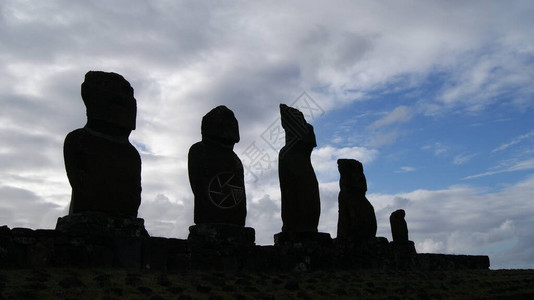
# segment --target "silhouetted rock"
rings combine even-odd
[[[366,179],[363,170],[363,166],[359,161],[352,159],[340,159],[337,161],[340,174],[340,192],[338,198],[339,214],[337,234],[337,238],[343,240],[365,241],[375,237],[377,229],[377,223],[374,208],[365,196],[367,189]]]
[[[243,166],[240,160],[233,150],[233,145],[239,141],[238,123],[232,111],[224,106],[218,106],[203,117],[201,126],[202,140],[190,147],[188,158],[188,164],[189,178],[195,201],[194,216],[194,224],[213,223],[223,223],[244,226],[246,217],[246,201]]]
[[[284,104],[280,104],[281,123],[285,131],[286,145],[280,150],[279,157],[279,176],[281,192],[281,214],[283,223],[282,232],[317,232],[317,228],[320,215],[320,204],[319,191],[317,179],[310,160],[311,153],[316,144],[315,135],[312,125],[308,124],[300,111]]]
[[[393,241],[396,242],[406,242],[409,240],[408,237],[408,231],[407,224],[405,220],[405,211],[401,209],[394,211],[390,216],[390,223]]]
[[[87,123],[84,128],[73,131],[67,135],[64,145],[64,156],[67,175],[72,188],[71,202],[69,214],[84,212],[100,212],[137,216],[138,208],[141,201],[141,160],[138,152],[130,143],[128,139],[130,132],[135,129],[136,109],[136,102],[131,85],[119,74],[96,71],[91,71],[86,74],[81,93],[87,109]]]

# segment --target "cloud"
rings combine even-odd
[[[145,219],[145,227],[151,236],[162,236],[186,239],[188,235],[188,227],[193,225],[193,198],[187,199],[183,199],[179,201],[175,200],[173,201],[163,194],[159,194],[153,199],[145,199],[142,204],[139,211],[139,217]]]
[[[522,171],[534,169],[534,158],[530,158],[525,160],[517,161],[512,164],[508,166],[501,167],[495,170],[485,172],[465,177],[464,179],[472,179],[487,176],[496,175],[494,174],[513,172],[518,171]]]
[[[265,195],[258,200],[248,202],[247,226],[255,228],[256,232],[256,243],[262,245],[271,245],[274,243],[273,239],[273,235],[281,231],[282,225],[280,205],[280,199],[271,199],[269,195]]]
[[[396,142],[399,137],[406,134],[406,130],[401,130],[398,126],[393,128],[390,126],[397,125],[410,121],[414,115],[410,107],[404,106],[398,106],[390,112],[383,117],[375,121],[367,127],[372,137],[370,140],[369,145],[373,147],[380,147],[392,144]]]
[[[503,144],[496,148],[492,150],[492,153],[505,150],[506,149],[512,146],[522,142],[532,137],[534,137],[534,131],[531,131],[531,132],[524,134],[514,138],[508,143]]]
[[[426,145],[421,148],[421,149],[425,150],[429,150],[433,151],[434,155],[437,156],[441,156],[446,154],[450,151],[450,147],[447,145],[443,144],[439,142],[435,142],[434,144]]]
[[[364,164],[368,164],[375,160],[378,155],[378,150],[370,149],[363,147],[349,147],[337,148],[327,145],[326,146],[320,147],[314,150],[311,157],[313,166],[318,178],[323,182],[327,182],[338,178],[337,160],[341,158],[355,159],[358,160]]]
[[[453,159],[453,164],[456,165],[462,165],[466,163],[479,154],[457,154]]]
[[[382,131],[374,133],[373,136],[369,142],[368,141],[369,146],[378,148],[384,146],[394,144],[397,140],[400,137],[406,134],[406,133],[407,132],[395,129],[394,130]]]
[[[401,173],[412,172],[418,170],[414,167],[407,166],[403,166],[398,170],[394,172],[397,173]]]
[[[5,220],[9,220],[9,227],[27,227],[48,228],[50,229],[55,228],[55,224],[58,216],[65,212],[64,208],[58,205],[46,201],[31,191],[11,186],[2,185],[0,188],[0,199],[3,199],[0,203],[0,219]]]
[[[528,83],[534,74],[533,70],[528,70],[524,64],[530,64],[518,53],[512,53],[507,49],[498,46],[494,53],[473,57],[467,62],[464,67],[459,69],[452,77],[452,79],[447,86],[442,89],[439,101],[446,108],[460,108],[469,111],[480,111],[504,98],[521,98],[526,97],[532,93],[532,89]],[[513,55],[519,54],[522,58],[518,59]]]
[[[391,125],[397,123],[404,123],[409,121],[412,119],[413,115],[409,107],[403,106],[398,106],[392,111],[384,117],[373,122],[370,126],[370,128],[377,129],[382,127]]]

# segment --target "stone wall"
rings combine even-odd
[[[287,240],[272,246],[257,246],[253,241],[234,243],[228,240],[214,239],[206,243],[195,237],[190,236],[189,240],[143,236],[132,237],[124,236],[112,236],[100,233],[71,234],[53,230],[18,228],[11,229],[4,225],[0,229],[0,268],[84,266],[85,267],[129,267],[145,269],[172,270],[208,269],[227,270],[274,271],[301,271],[335,269],[379,268],[432,270],[439,269],[489,269],[489,256],[446,255],[442,254],[417,254],[413,245],[399,245],[380,237],[358,245],[323,238],[318,243]]]

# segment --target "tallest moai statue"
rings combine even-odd
[[[282,232],[317,232],[320,214],[320,203],[318,182],[313,168],[311,162],[311,153],[316,144],[315,134],[312,125],[307,123],[301,111],[280,103],[281,122],[286,134],[286,145],[280,150],[279,157],[279,177],[281,192],[281,212],[283,224]]]

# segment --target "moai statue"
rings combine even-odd
[[[320,214],[320,203],[318,183],[310,158],[313,148],[317,146],[313,126],[307,123],[302,113],[299,110],[280,103],[281,122],[285,132],[286,145],[280,150],[279,157],[279,177],[281,192],[281,214],[283,223],[282,232],[317,232]]]
[[[68,134],[64,143],[64,156],[66,171],[72,190],[69,214],[88,212],[100,212],[131,217],[136,217],[141,201],[141,162],[140,155],[128,139],[131,132],[136,126],[136,100],[134,96],[134,91],[128,81],[118,74],[98,71],[89,71],[85,76],[85,80],[81,87],[81,95],[86,107],[87,121],[85,127],[73,131]]]
[[[339,213],[337,235],[338,239],[352,240],[357,241],[365,241],[375,237],[377,230],[377,223],[374,208],[366,197],[367,186],[362,164],[358,161],[353,159],[338,159],[338,169],[340,173],[340,192],[338,197]]]
[[[407,224],[405,220],[405,212],[403,209],[399,209],[394,212],[390,215],[390,223],[393,240],[393,242],[407,242],[409,241],[408,236],[408,231]]]
[[[218,106],[203,117],[201,127],[202,141],[191,146],[188,157],[188,168],[190,184],[194,195],[194,224],[222,223],[244,226],[247,212],[244,182],[244,171],[242,163],[233,150],[234,144],[240,140],[237,120],[231,110],[224,106]]]
[[[405,220],[405,212],[403,209],[399,209],[390,214],[390,221],[391,229],[393,240],[390,244],[392,253],[393,263],[397,268],[404,268],[413,267],[415,264],[415,257],[416,253],[415,245],[413,241],[409,241],[408,236],[408,231],[407,224]]]

